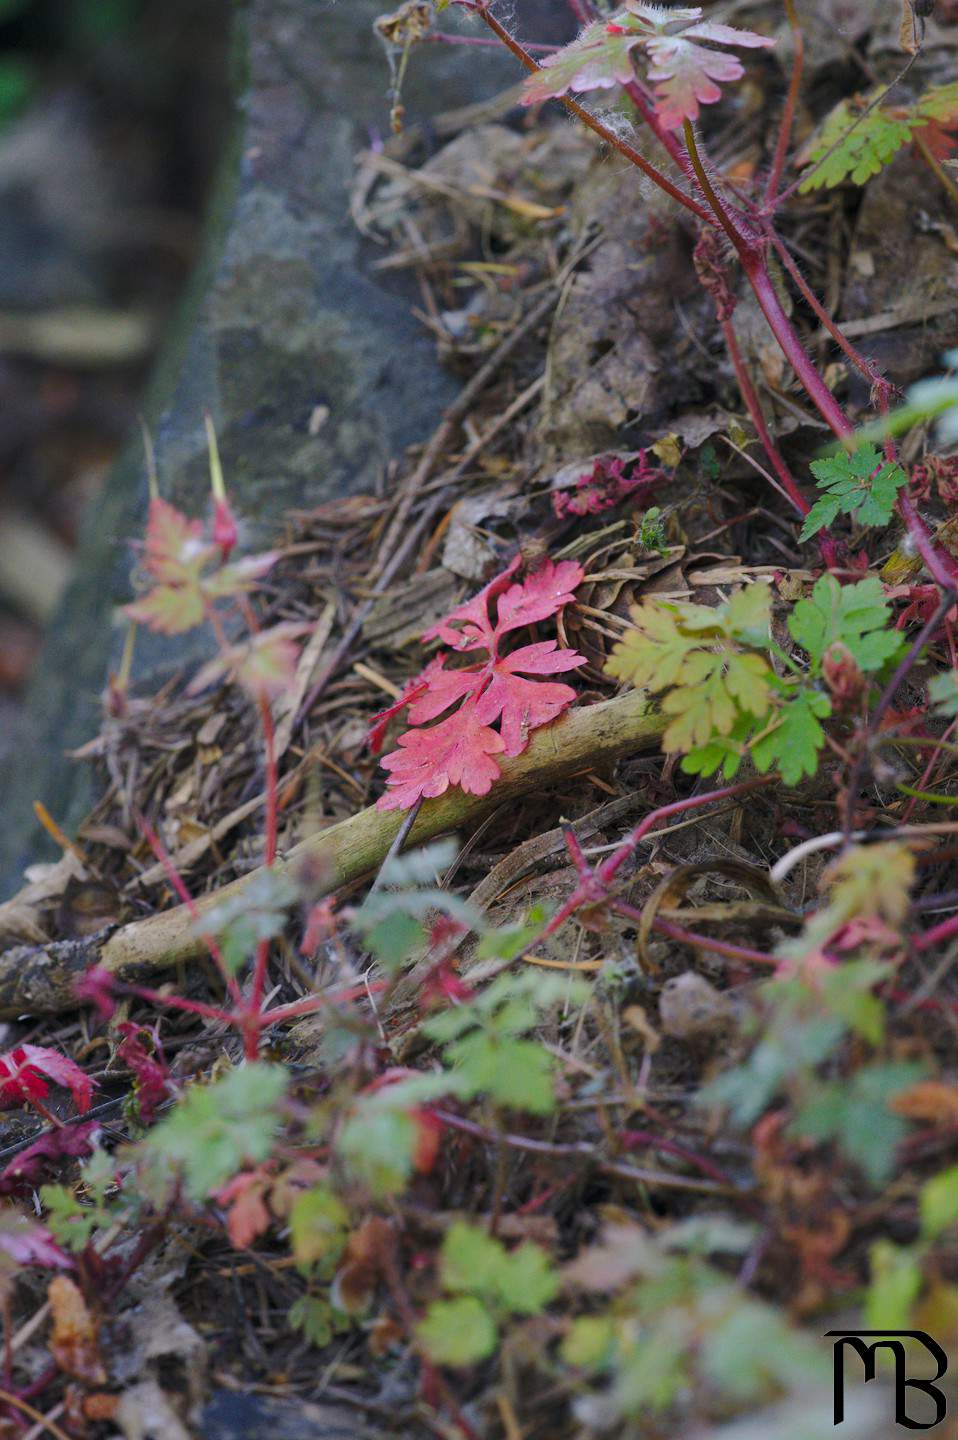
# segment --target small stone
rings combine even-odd
[[[695,972],[687,971],[664,982],[659,1001],[659,1013],[663,1032],[674,1038],[688,1040],[712,1036],[729,1029],[735,1024],[736,1006],[729,995],[716,989],[710,982]]]

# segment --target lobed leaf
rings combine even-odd
[[[866,526],[885,526],[891,518],[899,491],[907,482],[907,476],[898,464],[885,461],[873,445],[864,444],[851,454],[843,450],[830,457],[812,462],[811,467],[819,489],[825,492],[806,517],[800,536],[803,541],[827,527],[841,514],[857,513],[859,523]]]
[[[844,99],[832,110],[811,145],[805,148],[799,162],[812,167],[799,186],[799,193],[807,193],[822,188],[834,188],[848,179],[860,186],[877,173],[910,141],[918,123],[914,117],[899,118],[880,107],[861,113],[875,96],[870,96],[856,102]]]
[[[524,103],[532,104],[573,91],[582,92],[628,84],[635,78],[636,53],[644,52],[649,62],[647,77],[655,86],[658,118],[666,129],[680,128],[686,119],[696,121],[701,104],[711,104],[721,98],[721,85],[741,78],[744,68],[734,55],[708,48],[710,44],[750,48],[771,47],[776,41],[755,32],[703,20],[701,7],[667,7],[636,0],[626,0],[625,8],[615,12],[609,20],[591,23],[572,44],[544,60],[536,73],[525,82]]]

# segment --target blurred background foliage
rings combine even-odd
[[[12,743],[19,706],[45,627],[66,581],[81,519],[136,420],[150,371],[197,254],[204,211],[228,127],[229,0],[0,0],[0,756]]]

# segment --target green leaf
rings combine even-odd
[[[535,1040],[498,1039],[479,1030],[448,1046],[446,1055],[458,1072],[463,1085],[461,1093],[468,1095],[484,1094],[508,1107],[536,1114],[550,1114],[555,1105],[554,1080],[555,1063],[551,1054]]]
[[[799,540],[804,541],[830,526],[842,511],[842,506],[839,497],[834,495],[824,495],[814,502],[805,518]]]
[[[788,627],[793,639],[809,654],[815,674],[819,673],[823,658],[830,645],[839,641],[846,646],[862,670],[868,673],[879,670],[902,650],[903,640],[899,633],[889,628],[890,610],[879,579],[873,575],[852,585],[841,585],[832,575],[824,575],[816,583],[810,597],[798,601],[789,618]]]
[[[326,1261],[337,1262],[345,1249],[349,1230],[349,1212],[340,1200],[326,1186],[317,1186],[298,1196],[290,1212],[289,1219],[292,1252],[299,1267],[306,1270],[316,1263]]]
[[[912,1308],[919,1295],[922,1284],[921,1269],[913,1253],[886,1240],[880,1240],[871,1246],[869,1253],[870,1279],[864,1307],[864,1324],[871,1329],[906,1329],[910,1325]]]
[[[933,676],[929,684],[929,695],[936,714],[950,717],[958,715],[958,670],[950,670]]]
[[[286,926],[290,910],[298,898],[296,887],[282,872],[265,867],[251,876],[241,892],[218,903],[194,925],[194,933],[199,937],[210,935],[217,937],[227,968],[234,974],[251,959],[259,942],[273,939],[282,934]]]
[[[283,1066],[251,1061],[236,1068],[212,1084],[190,1088],[168,1117],[153,1129],[143,1144],[145,1151],[181,1167],[187,1192],[195,1200],[204,1200],[247,1165],[268,1159],[280,1124],[278,1105],[288,1086],[289,1074]]]
[[[595,1371],[607,1369],[614,1358],[617,1336],[616,1327],[612,1319],[606,1316],[585,1316],[575,1320],[562,1342],[560,1354],[565,1364],[579,1368]]]
[[[848,1158],[857,1163],[873,1185],[878,1186],[888,1179],[894,1167],[896,1149],[906,1132],[905,1122],[888,1108],[888,1102],[898,1093],[921,1078],[924,1069],[918,1064],[892,1063],[871,1065],[860,1069],[848,1080],[823,1083],[813,1090],[797,1112],[790,1128],[793,1133],[816,1140],[835,1140]]]
[[[496,1276],[496,1285],[499,1298],[512,1314],[535,1315],[540,1313],[555,1299],[560,1287],[560,1278],[545,1250],[532,1242],[527,1241],[505,1256]]]
[[[440,1300],[432,1303],[424,1319],[417,1328],[417,1334],[431,1360],[438,1364],[460,1367],[474,1364],[492,1355],[499,1337],[496,1326],[486,1307],[473,1296],[462,1296],[451,1300]]]
[[[919,1198],[919,1207],[922,1238],[926,1240],[936,1239],[948,1228],[958,1223],[958,1165],[939,1173],[923,1185]]]
[[[879,106],[865,114],[862,109],[874,98],[874,94],[859,101],[842,100],[829,115],[811,146],[804,149],[801,162],[814,165],[798,187],[801,194],[824,187],[833,188],[847,179],[860,186],[879,172],[909,140],[918,122],[913,118],[895,118]]]
[[[505,1247],[484,1230],[464,1222],[456,1222],[451,1226],[444,1239],[440,1256],[440,1275],[444,1288],[451,1293],[489,1294],[497,1292],[499,1271],[506,1258]]]
[[[753,761],[760,773],[765,773],[776,763],[786,785],[795,785],[805,776],[815,775],[818,765],[818,757],[825,738],[819,719],[828,717],[831,713],[831,702],[825,693],[803,688],[782,706],[776,727],[756,742],[751,749]]]
[[[334,1311],[328,1302],[317,1296],[302,1295],[293,1303],[288,1313],[288,1323],[292,1328],[301,1332],[316,1348],[321,1349],[329,1344],[335,1334]]]
[[[899,465],[885,462],[873,444],[864,444],[851,455],[842,449],[834,455],[810,464],[819,488],[826,493],[812,508],[805,520],[800,537],[804,541],[832,523],[839,514],[851,514],[857,511],[859,523],[866,526],[884,526],[891,518],[899,489],[907,483],[907,477]]]

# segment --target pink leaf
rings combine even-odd
[[[49,1268],[62,1269],[71,1267],[72,1262],[54,1241],[50,1232],[43,1226],[21,1214],[15,1208],[5,1208],[0,1213],[0,1249],[18,1265],[35,1264]]]
[[[677,37],[652,40],[648,47],[653,62],[648,71],[648,78],[655,83],[658,116],[665,129],[680,129],[685,119],[696,120],[699,114],[699,105],[715,103],[722,97],[718,82],[734,82],[744,74],[743,67],[736,57],[717,51],[712,51]]]
[[[95,1082],[72,1060],[53,1049],[23,1043],[0,1057],[0,1107],[5,1108],[45,1097],[49,1090],[47,1079],[70,1090],[78,1109],[82,1113],[89,1109]]]
[[[98,1121],[66,1125],[45,1132],[11,1161],[0,1173],[0,1194],[20,1193],[25,1190],[39,1186],[52,1163],[65,1157],[79,1158],[89,1156],[93,1151],[100,1128]]]
[[[571,669],[583,662],[583,657],[571,651],[557,651],[555,640],[521,648],[495,665],[493,679],[478,701],[475,714],[482,723],[493,724],[498,718],[507,756],[516,756],[526,748],[531,731],[553,720],[575,700],[576,692],[568,685],[544,683],[521,679],[516,672],[542,674]]]
[[[525,82],[524,103],[530,104],[573,91],[604,89],[627,84],[635,78],[635,60],[643,50],[651,62],[647,78],[656,85],[658,117],[665,128],[679,128],[685,119],[696,120],[700,104],[713,103],[720,98],[719,84],[740,78],[744,70],[735,57],[705,48],[695,41],[748,48],[768,47],[775,43],[772,38],[703,19],[701,7],[662,6],[641,0],[625,0],[625,8],[616,12],[609,22],[599,21],[588,26],[574,42],[543,61],[539,69]]]
[[[410,808],[421,797],[434,797],[442,794],[452,785],[459,785],[468,794],[485,795],[501,772],[491,756],[503,752],[505,742],[498,733],[477,721],[474,702],[468,700],[461,708],[432,728],[408,731],[399,738],[399,748],[385,757],[381,763],[391,773],[387,783],[387,792],[378,802],[379,809]]]
[[[497,637],[513,630],[551,617],[573,599],[573,591],[583,579],[583,570],[577,562],[565,561],[555,564],[547,558],[537,571],[520,584],[512,585],[499,599],[497,610],[498,622],[496,629]]]
[[[182,583],[188,572],[197,573],[207,554],[207,548],[204,543],[202,522],[189,519],[166,500],[154,498],[150,503],[144,550],[144,566],[157,582],[177,584]]]
[[[517,555],[505,570],[495,577],[472,599],[451,612],[444,620],[425,632],[421,639],[426,642],[438,637],[458,651],[480,648],[494,649],[494,632],[489,616],[489,602],[507,588],[512,576],[521,564],[521,556]],[[452,627],[457,624],[463,624],[464,629],[461,633]]]

